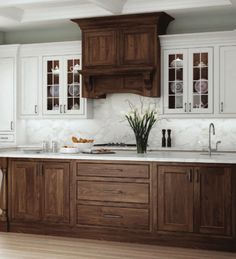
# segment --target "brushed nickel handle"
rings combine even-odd
[[[35,114],[38,114],[38,105],[35,105],[34,109],[35,107]]]
[[[10,127],[13,132],[14,128],[14,123],[15,122],[11,121],[10,126]]]
[[[64,105],[64,113],[66,113],[66,105]]]
[[[62,105],[60,105],[60,113],[62,113]]]
[[[184,111],[187,112],[187,103],[185,101],[184,107],[185,105]]]
[[[224,103],[222,101],[220,107],[221,112],[225,111],[224,110]]]
[[[120,215],[110,214],[104,214],[103,217],[106,218],[122,218],[124,217]]]
[[[189,103],[189,112],[191,112],[191,103]]]
[[[1,140],[7,140],[9,138],[7,137],[0,137]],[[0,169],[1,169],[1,168],[0,167]]]

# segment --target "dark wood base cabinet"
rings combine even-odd
[[[15,232],[55,235],[132,242],[221,250],[236,251],[236,167],[232,165],[200,164],[158,163],[103,161],[52,160],[22,159],[8,159],[8,163],[0,158],[0,166],[1,170],[8,168],[7,172],[2,183],[0,206],[4,211],[5,218],[0,216],[0,229]],[[4,196],[4,192],[9,194]]]

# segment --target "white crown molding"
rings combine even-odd
[[[114,0],[108,0],[110,1],[104,0],[87,0],[90,2],[95,4],[96,5],[101,7],[107,11],[111,12],[113,14],[121,14],[124,6],[127,1],[128,0],[118,0],[120,1]]]
[[[151,0],[147,1],[139,0],[128,0],[123,9],[123,13],[147,12],[160,11],[176,10],[185,9],[199,8],[210,7],[223,6],[232,5],[232,2],[229,0],[190,0],[192,1],[186,0],[170,0],[166,1],[160,0]]]
[[[20,45],[19,52],[20,52],[20,56],[31,56],[40,55],[44,56],[48,55],[52,56],[62,52],[66,55],[75,54],[81,54],[81,41],[68,41],[66,42],[47,43],[43,43],[37,44],[39,43],[31,44],[24,44]]]
[[[42,4],[55,2],[54,3],[58,2],[58,0],[8,0],[6,1],[0,1],[0,8],[3,7],[16,6],[18,5],[31,4],[29,5],[34,4]]]
[[[163,48],[182,48],[196,45],[196,46],[200,47],[205,46],[210,46],[219,44],[220,45],[236,44],[236,30],[231,31],[213,32],[195,33],[183,34],[169,35],[165,35],[159,36],[162,49]]]

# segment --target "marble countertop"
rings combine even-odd
[[[206,153],[202,152],[172,151],[157,151],[149,152],[145,154],[138,154],[134,151],[118,151],[114,154],[71,154],[49,153],[26,153],[22,151],[10,150],[0,150],[0,157],[15,158],[25,158],[48,159],[67,159],[90,160],[107,160],[124,161],[157,162],[171,162],[194,163],[215,163],[232,164],[236,164],[236,153],[220,152],[215,154],[213,153],[211,157]]]

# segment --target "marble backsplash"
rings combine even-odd
[[[72,119],[62,120],[58,119],[44,120],[26,120],[26,137],[27,143],[31,144],[40,143],[45,140],[50,141],[54,140],[59,142],[60,145],[67,144],[71,144],[71,136],[75,136],[85,138],[91,138],[95,139],[96,143],[117,142],[135,143],[134,135],[125,118],[124,114],[130,111],[130,102],[138,108],[143,104],[144,108],[150,107],[160,109],[160,103],[159,99],[151,98],[146,98],[131,94],[116,94],[112,95],[108,95],[106,99],[96,100],[93,101],[94,110],[93,119]],[[213,145],[218,139],[222,142],[219,147],[220,150],[236,150],[236,119],[168,119],[162,118],[157,122],[150,135],[149,142],[149,146],[154,149],[161,149],[161,129],[172,129],[172,145],[173,149],[188,149],[201,150],[208,147],[208,127],[210,122],[214,122],[216,129],[216,135],[212,137]]]

